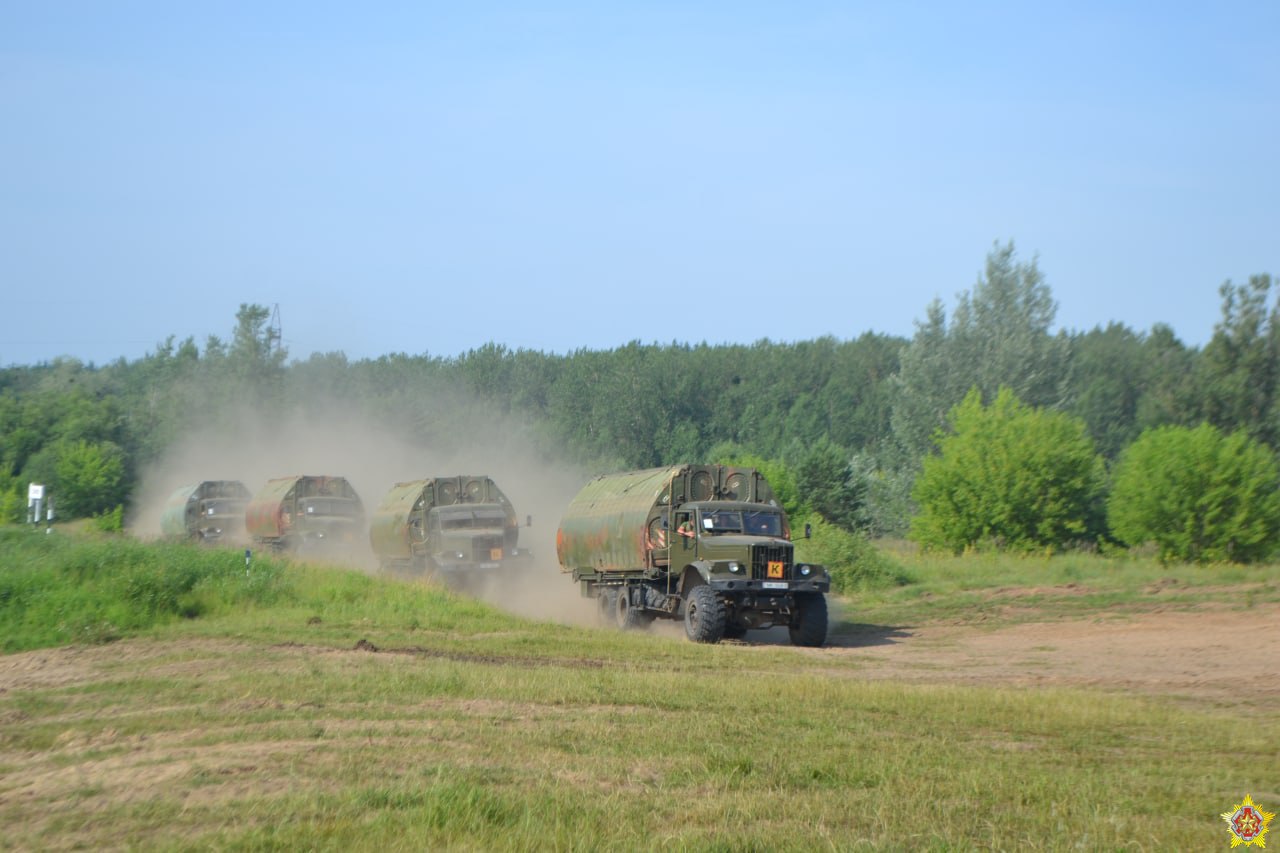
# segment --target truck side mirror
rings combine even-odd
[[[811,523],[806,523],[804,527],[804,539],[811,539]]]

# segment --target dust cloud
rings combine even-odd
[[[594,609],[580,597],[573,581],[559,570],[554,538],[564,509],[592,474],[573,465],[546,458],[519,426],[502,418],[476,415],[482,408],[473,406],[447,437],[433,443],[429,437],[407,435],[340,401],[321,406],[311,401],[306,410],[268,419],[249,411],[231,420],[234,426],[210,427],[188,433],[143,472],[126,523],[131,534],[144,539],[160,537],[160,520],[166,500],[178,488],[208,480],[240,480],[254,495],[272,478],[300,475],[345,476],[360,497],[367,514],[371,514],[394,483],[439,476],[488,475],[510,499],[520,520],[519,545],[533,553],[533,565],[519,582],[488,586],[479,597],[509,611],[527,617],[577,624],[594,620]],[[369,573],[377,572],[378,563],[365,537],[357,554],[333,556],[332,560]]]

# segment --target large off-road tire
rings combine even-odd
[[[820,647],[825,644],[828,627],[828,616],[826,600],[822,593],[797,594],[795,615],[789,630],[792,644],[797,646]]]
[[[600,625],[612,625],[614,621],[614,612],[616,608],[617,590],[605,588],[599,588],[596,594],[597,618]]]
[[[646,627],[652,622],[652,616],[632,604],[627,590],[621,590],[617,596],[614,608],[614,621],[617,628],[624,631],[638,629]]]
[[[702,585],[691,590],[685,602],[685,628],[687,637],[694,642],[703,643],[717,643],[724,637],[726,622],[726,611],[723,603],[710,586]]]

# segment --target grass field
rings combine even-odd
[[[950,622],[1003,624],[1027,620],[1039,621],[1081,617],[1093,614],[1130,615],[1161,609],[1212,606],[1241,609],[1280,602],[1280,566],[1273,564],[1241,565],[1163,565],[1151,558],[1107,558],[1086,554],[1037,557],[1002,555],[959,556],[918,553],[907,545],[889,544],[881,547],[892,557],[907,567],[913,583],[860,591],[856,597],[859,620],[895,624],[905,622]]]
[[[864,678],[864,661],[846,649],[800,649],[770,644],[697,646],[666,632],[625,634],[521,617],[429,587],[376,579],[345,570],[261,559],[246,578],[242,555],[114,540],[58,541],[0,530],[0,628],[7,653],[0,664],[0,847],[19,849],[690,849],[694,850],[931,849],[1225,849],[1230,839],[1218,815],[1248,793],[1272,811],[1280,798],[1280,709],[1187,703],[1089,690],[917,684]],[[837,634],[876,625],[1078,619],[1164,608],[1272,608],[1279,598],[1276,568],[1196,568],[1076,556],[1037,561],[996,557],[930,558],[898,551],[915,583],[867,592],[842,604]]]

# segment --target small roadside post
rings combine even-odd
[[[28,520],[34,526],[39,524],[43,513],[44,485],[30,482],[28,492]]]

